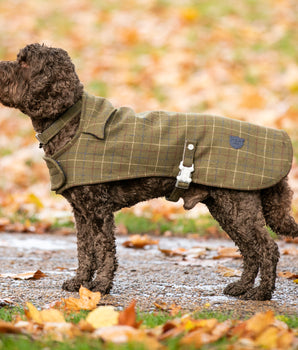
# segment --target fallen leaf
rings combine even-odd
[[[240,106],[248,109],[262,109],[265,107],[266,103],[266,102],[263,96],[258,92],[254,90],[249,90],[242,96],[242,100],[240,104]]]
[[[27,301],[26,305],[28,309],[25,309],[25,314],[28,319],[31,320],[35,321],[37,323],[42,324],[47,322],[56,323],[64,323],[66,322],[62,313],[62,312],[56,309],[51,309],[38,311],[36,307],[32,304],[28,302]]]
[[[164,302],[155,302],[153,303],[156,308],[161,310],[163,311],[170,312],[168,313],[172,316],[174,316],[178,315],[181,310],[181,306],[179,306],[174,303],[170,305],[169,305]]]
[[[99,328],[104,327],[108,327],[113,326],[118,324],[119,316],[119,312],[115,310],[113,306],[99,306],[99,307],[89,313],[86,319],[86,321],[96,329]]]
[[[269,349],[273,349],[277,347],[278,336],[279,331],[276,327],[270,326],[256,338],[255,343],[258,346]]]
[[[296,255],[294,256],[298,255],[298,248],[292,247],[290,248],[284,249],[282,253],[284,255]]]
[[[247,321],[246,322],[246,330],[251,332],[255,335],[257,336],[262,332],[269,326],[274,322],[274,315],[273,311],[270,310],[264,313],[258,313],[251,318]]]
[[[17,327],[12,323],[11,322],[7,322],[0,320],[0,333],[13,334],[17,334],[21,333],[21,329]]]
[[[150,336],[143,330],[132,328],[134,327],[117,325],[115,326],[100,328],[96,329],[92,336],[96,338],[100,338],[107,342],[112,342],[117,344],[133,342],[142,344],[142,348],[153,350],[160,350],[164,348],[154,337]]]
[[[79,291],[80,299],[75,298],[71,297],[67,299],[62,299],[64,303],[65,308],[71,310],[79,311],[80,310],[94,310],[96,307],[98,303],[101,298],[101,293],[99,292],[93,292],[82,286],[81,286]]]
[[[47,276],[46,274],[39,270],[35,271],[37,272],[30,272],[15,274],[8,273],[4,274],[0,274],[0,277],[6,278],[10,278],[22,280],[37,280]]]
[[[0,231],[4,231],[6,227],[6,226],[10,224],[10,220],[6,218],[0,218]]]
[[[137,322],[136,319],[136,311],[135,313],[136,300],[133,300],[129,306],[121,312],[119,314],[118,324],[120,325],[124,325],[129,326],[136,328],[139,328],[142,322],[142,321]]]
[[[240,255],[237,248],[227,247],[223,247],[225,248],[219,248],[218,251],[218,255],[212,258],[214,259],[229,258],[233,258],[238,259],[242,258],[241,253]]]
[[[298,274],[295,274],[289,271],[282,271],[284,272],[280,272],[279,271],[278,276],[288,279],[294,279],[294,280],[298,278]]]
[[[182,248],[172,249],[174,250],[166,249],[161,249],[159,246],[159,251],[160,251],[167,256],[181,256],[185,255],[186,249]]]
[[[12,306],[14,304],[13,300],[12,300],[8,298],[2,298],[4,299],[0,299],[0,308],[6,306]]]
[[[219,265],[216,271],[217,272],[221,274],[222,276],[227,277],[239,277],[241,276],[241,272],[242,271],[233,269],[223,266]]]
[[[142,235],[144,236],[138,235],[133,235],[128,240],[121,244],[125,247],[130,248],[142,249],[147,245],[155,245],[159,243],[159,241],[157,240],[153,240],[147,235]]]

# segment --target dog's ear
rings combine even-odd
[[[75,70],[75,68],[68,54],[65,50],[58,48],[53,48],[38,44],[31,44],[20,50],[17,57],[17,61],[21,68],[20,76],[24,82],[22,90],[22,94],[21,105],[17,107],[30,117],[41,119],[43,118],[52,119],[62,114],[66,109],[70,107],[82,96],[83,90],[83,86],[80,82]]]

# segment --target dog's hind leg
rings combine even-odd
[[[277,234],[282,235],[293,237],[298,237],[298,225],[295,221],[291,214],[291,207],[293,192],[287,182],[287,178],[284,178],[276,185],[261,191],[261,196],[264,216],[266,220],[267,225]]]
[[[266,300],[270,299],[274,288],[276,273],[276,266],[279,255],[277,246],[266,230],[265,225],[265,220],[263,216],[260,196],[259,192],[244,192],[221,189],[216,189],[211,192],[211,198],[207,199],[205,202],[210,212],[239,248],[244,259],[243,266],[243,272],[239,281],[229,284],[225,289],[223,293],[234,296],[242,296],[243,299]],[[260,268],[261,272],[261,281],[260,286],[253,288],[254,282]]]

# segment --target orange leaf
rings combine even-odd
[[[37,280],[47,276],[46,274],[39,270],[35,271],[37,272],[30,272],[15,274],[5,273],[7,274],[1,274],[0,277],[17,279],[24,280]]]
[[[242,100],[240,106],[245,108],[252,109],[261,109],[265,107],[266,103],[265,99],[259,93],[255,91],[248,91],[247,94],[246,92],[242,98]]]
[[[283,251],[283,255],[298,255],[298,249],[294,247],[290,247],[292,248],[284,249]]]
[[[157,240],[153,240],[147,235],[142,236],[140,235],[133,235],[128,240],[121,244],[125,247],[130,248],[142,249],[147,245],[155,245],[159,243],[159,241]]]
[[[280,272],[279,271],[278,276],[289,279],[296,279],[298,278],[298,274],[291,273],[290,271],[282,271],[284,272]]]
[[[129,306],[121,312],[120,311],[118,322],[119,325],[123,325],[130,326],[135,328],[139,328],[142,322],[142,321],[137,322],[136,319],[136,314],[135,310],[136,300],[133,300]]]
[[[186,250],[187,249],[181,248],[174,249],[172,250],[166,249],[162,249],[159,247],[158,249],[164,254],[167,256],[183,256],[185,254]]]
[[[86,288],[82,286],[81,286],[79,291],[80,299],[75,298],[71,297],[67,299],[62,299],[65,305],[65,308],[71,310],[79,311],[80,310],[91,310],[95,309],[98,303],[101,298],[101,293],[99,292],[95,292],[95,293],[90,291]]]
[[[0,320],[0,333],[12,334],[16,334],[21,333],[21,329],[20,329],[16,327],[11,323]]]
[[[239,259],[237,258],[242,258],[241,253],[240,255],[237,248],[225,247],[223,248],[219,248],[218,251],[218,256],[213,257],[213,259],[230,258],[234,258]]]
[[[246,322],[246,329],[256,335],[258,335],[261,333],[269,326],[274,322],[274,315],[273,311],[270,310],[265,313],[258,313],[251,318],[247,321]]]

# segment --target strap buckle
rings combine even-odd
[[[183,156],[182,160],[179,165],[179,172],[176,178],[176,182],[175,186],[170,195],[165,198],[171,201],[176,202],[184,195],[184,191],[188,189],[190,184],[192,181],[191,174],[194,170],[194,159],[195,147],[196,143],[191,141],[186,140],[185,142]]]
[[[192,181],[191,174],[194,170],[194,164],[193,162],[191,167],[184,166],[183,161],[181,161],[179,167],[180,171],[176,178],[177,179],[176,183],[176,187],[181,188],[189,187],[189,185],[191,182]]]

